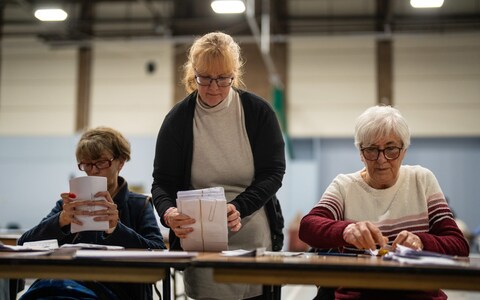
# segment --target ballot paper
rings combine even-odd
[[[461,265],[463,262],[456,257],[448,255],[422,250],[415,250],[401,245],[397,245],[395,251],[389,253],[382,258],[385,260],[391,260],[406,264],[439,265]]]
[[[74,248],[78,249],[107,250],[122,250],[126,248],[122,246],[112,245],[106,245],[90,243],[78,243],[76,244],[64,244],[59,248]]]
[[[196,220],[196,223],[187,226],[193,228],[193,232],[189,233],[185,239],[181,239],[181,245],[184,250],[189,251],[220,251],[228,249],[227,211],[225,194],[223,187],[215,187],[211,188],[177,192],[177,208],[179,212],[187,215]]]
[[[41,251],[45,251],[52,250],[58,248],[58,243],[56,239],[49,239],[51,240],[46,240],[30,242],[26,242],[22,245],[4,245],[4,244],[0,242],[0,252],[4,251],[5,252],[24,252]]]
[[[80,177],[74,178],[69,181],[70,187],[70,192],[75,194],[78,201],[87,200],[105,200],[104,197],[94,197],[95,194],[101,191],[107,191],[107,178],[98,176],[84,176]],[[71,232],[74,233],[82,231],[105,231],[109,229],[109,221],[94,221],[94,216],[81,216],[77,215],[76,217],[84,224],[80,225],[71,222]],[[81,206],[77,209],[90,210],[95,211],[105,209],[105,206]]]
[[[101,250],[77,250],[75,254],[75,258],[122,258],[126,259],[131,258],[188,258],[195,257],[199,254],[195,252],[179,251],[157,250],[129,250],[107,250],[109,251]]]

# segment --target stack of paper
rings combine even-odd
[[[228,240],[227,217],[226,199],[223,187],[216,187],[212,188],[202,189],[197,190],[181,191],[177,192],[177,207],[179,212],[187,215],[196,220],[194,224],[188,226],[194,229],[185,239],[181,239],[181,245],[184,250],[189,251],[220,251],[228,249]]]
[[[106,200],[102,197],[94,197],[95,194],[102,191],[107,191],[107,178],[98,176],[84,176],[80,177],[74,178],[69,181],[70,187],[70,192],[76,194],[76,201],[89,200]],[[71,223],[71,233],[74,233],[82,231],[105,231],[109,229],[109,221],[95,221],[93,216],[76,215],[76,218],[80,220],[83,224],[81,225],[75,223]],[[78,210],[88,210],[93,211],[106,209],[102,206],[85,206],[78,206]]]
[[[185,258],[196,257],[199,253],[193,252],[179,251],[157,250],[152,251],[144,250],[110,250],[106,251],[104,250],[77,250],[75,256],[77,258]]]
[[[407,264],[423,264],[446,265],[452,265],[461,264],[461,261],[456,260],[456,257],[423,250],[415,250],[401,245],[397,245],[395,252],[391,252],[383,257],[386,260],[392,260]]]

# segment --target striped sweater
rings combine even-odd
[[[343,230],[348,224],[359,221],[370,221],[377,225],[384,235],[392,242],[400,231],[407,230],[419,236],[426,250],[452,255],[469,256],[469,246],[456,224],[440,187],[433,173],[429,170],[420,166],[411,166],[403,165],[400,170],[399,177],[395,185],[387,189],[375,189],[366,184],[360,175],[361,171],[349,174],[341,174],[337,176],[327,189],[317,205],[302,220],[300,228],[300,238],[313,247],[323,249],[337,248],[341,251],[354,246],[346,244],[342,237]]]
[[[407,230],[416,234],[422,241],[425,250],[446,254],[464,256],[469,256],[469,246],[455,222],[438,183],[433,173],[427,169],[419,166],[401,166],[399,177],[394,186],[381,190],[375,189],[366,184],[360,175],[361,171],[345,175],[338,175],[326,190],[319,202],[301,221],[299,236],[302,240],[314,248],[323,249],[337,248],[341,252],[355,251],[353,246],[346,243],[342,238],[343,231],[348,224],[359,221],[372,221],[382,232],[392,242],[400,231]],[[392,300],[419,299],[444,300],[448,298],[442,290],[428,291],[366,289],[342,287],[341,279],[335,291],[335,299],[339,300],[368,299],[388,299]]]

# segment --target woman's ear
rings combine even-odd
[[[119,159],[118,171],[119,173],[122,169],[125,163],[125,160],[121,159]]]

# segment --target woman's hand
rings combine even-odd
[[[397,244],[398,244],[417,250],[422,250],[424,246],[423,243],[420,238],[416,235],[408,231],[404,230],[399,233],[393,242],[392,246],[394,250],[395,249]]]
[[[103,209],[97,210],[92,210],[89,215],[95,216],[94,221],[109,221],[109,229],[106,233],[112,233],[118,225],[119,219],[119,212],[116,205],[113,201],[109,192],[104,190],[103,192],[99,192],[94,195],[95,198],[102,197],[106,200],[92,200],[86,201],[85,205],[94,206],[103,206]]]
[[[164,218],[170,229],[172,229],[177,237],[182,239],[186,238],[189,233],[193,231],[193,227],[185,227],[195,223],[195,219],[192,218],[187,215],[179,213],[177,208],[172,208]]]
[[[94,221],[109,221],[109,228],[108,233],[111,233],[117,227],[119,220],[119,213],[116,205],[107,191],[96,193],[94,197],[102,197],[106,200],[76,200],[76,195],[72,193],[62,193],[61,195],[63,202],[63,209],[60,214],[59,221],[60,228],[61,227],[74,223],[80,225],[84,224],[75,216],[94,216]],[[103,206],[103,209],[97,210],[89,209],[89,207],[93,208],[95,206]]]
[[[82,225],[81,221],[75,218],[75,216],[79,211],[81,215],[82,213],[78,210],[77,212],[76,208],[81,205],[80,201],[75,201],[76,195],[72,193],[63,193],[62,192],[61,197],[63,201],[62,210],[59,217],[59,223],[60,227],[63,227],[71,224],[72,223],[79,224],[77,225]]]
[[[359,249],[368,249],[375,250],[377,245],[384,247],[388,240],[388,237],[384,237],[378,227],[371,222],[367,221],[362,221],[355,223],[350,224],[343,230],[343,239],[348,243],[353,245]]]
[[[242,226],[241,221],[240,213],[233,204],[227,204],[227,218],[228,228],[230,228],[230,230],[234,232],[239,231]]]

